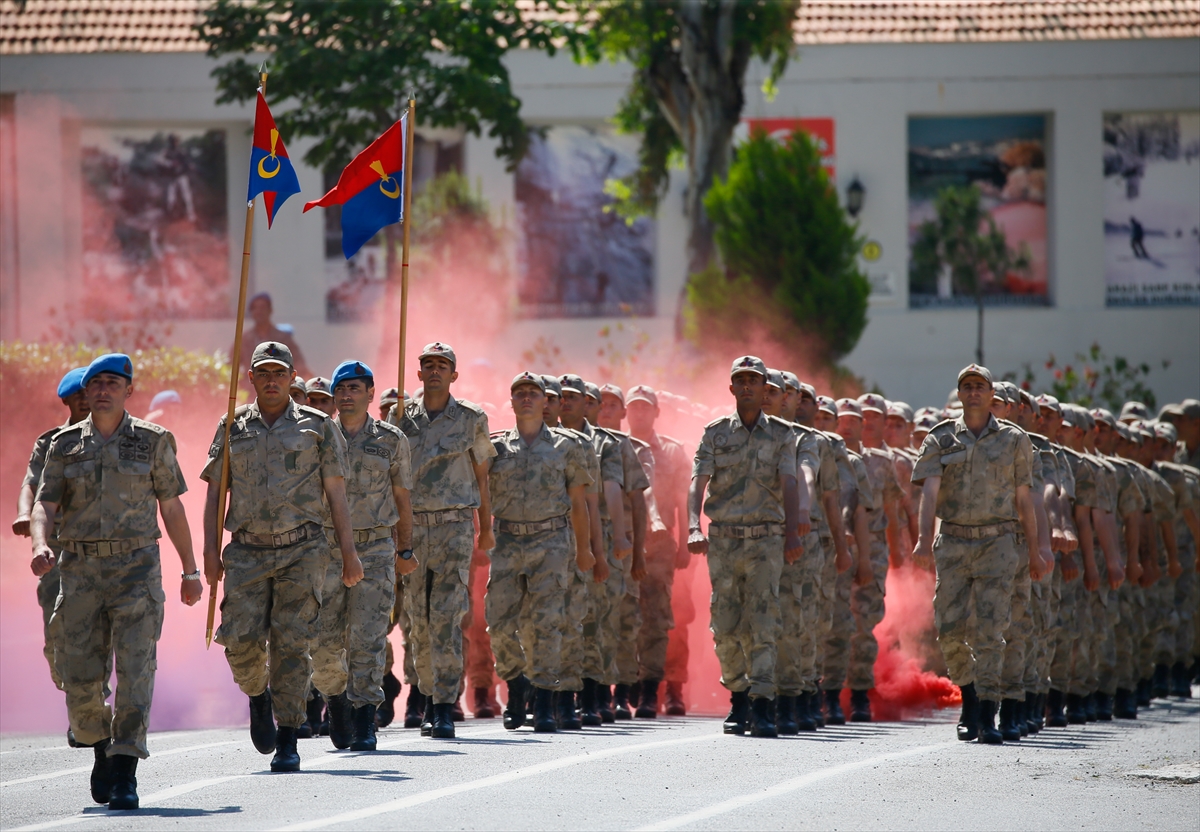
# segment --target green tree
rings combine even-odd
[[[757,132],[737,150],[726,180],[717,180],[704,200],[727,271],[711,267],[693,280],[688,296],[698,331],[710,331],[710,326],[742,328],[747,320],[762,319],[768,309],[767,322],[777,340],[787,344],[802,336],[824,361],[832,363],[852,349],[865,329],[869,283],[858,267],[856,256],[862,242],[839,204],[813,140],[797,130],[785,145],[774,141],[764,132]]]
[[[1009,271],[1029,272],[1030,256],[1024,246],[1019,252],[1009,248],[1005,235],[981,204],[981,192],[976,184],[965,186],[950,186],[939,191],[935,199],[936,218],[920,225],[912,253],[913,281],[915,285],[936,284],[938,273],[949,268],[953,289],[973,294],[976,300],[978,319],[976,361],[983,365],[984,307],[985,284],[1000,285]]]
[[[688,179],[684,208],[689,228],[686,242],[688,278],[705,270],[714,256],[712,224],[705,211],[704,198],[715,179],[724,176],[728,168],[733,134],[743,112],[745,75],[751,58],[759,58],[770,66],[765,86],[770,92],[783,73],[795,47],[792,28],[800,0],[572,0],[580,19],[578,30],[584,37],[573,44],[578,59],[627,61],[633,65],[633,77],[615,117],[618,128],[642,135],[638,170],[615,188],[625,214],[652,213],[667,187],[669,165],[674,158],[684,157]]]
[[[1052,353],[1043,365],[1052,376],[1045,382],[1040,381],[1031,363],[1024,363],[1019,384],[1026,390],[1045,389],[1062,402],[1073,402],[1085,407],[1104,407],[1117,414],[1127,401],[1140,401],[1153,411],[1157,406],[1157,397],[1148,383],[1152,368],[1147,362],[1136,363],[1118,355],[1110,358],[1096,342],[1084,353],[1076,353],[1076,364],[1061,364]],[[1018,372],[1005,373],[1005,379],[1016,381]],[[1170,359],[1162,359],[1160,367],[1165,370],[1170,366]]]

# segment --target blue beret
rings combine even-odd
[[[89,365],[83,378],[83,385],[85,386],[100,373],[110,373],[123,376],[129,380],[133,381],[133,369],[131,360],[128,355],[119,353],[112,353],[97,357]]]
[[[356,379],[362,379],[370,386],[374,386],[373,372],[370,367],[359,361],[344,361],[336,367],[332,377],[331,389],[336,390],[338,384],[344,381]]]
[[[61,400],[68,397],[83,390],[84,386],[84,377],[89,367],[77,367],[67,372],[62,378],[57,389],[57,395]]]

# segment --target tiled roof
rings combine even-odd
[[[795,27],[798,44],[1024,41],[1200,37],[1200,0],[1045,0],[1041,2],[1008,2],[1004,0],[911,0],[907,2],[862,2],[858,0],[803,0]],[[202,52],[205,48],[193,27],[209,0],[0,0],[0,54],[115,52]],[[536,0],[530,0],[526,14],[541,15]]]
[[[1040,2],[1009,2],[1005,0],[930,0],[906,2],[859,2],[855,0],[827,0],[823,2],[802,1],[795,29],[798,44],[1038,41],[1198,37],[1200,33],[1200,0],[1044,0]]]

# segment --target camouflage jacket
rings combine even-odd
[[[868,508],[868,519],[869,529],[874,532],[883,532],[888,524],[885,507],[888,502],[898,502],[901,497],[900,485],[897,480],[893,454],[889,448],[869,448],[864,446],[861,455],[867,468],[874,493],[873,508]]]
[[[784,484],[787,477],[797,477],[795,437],[789,423],[762,413],[748,430],[735,412],[707,424],[693,461],[693,477],[710,476],[704,510],[711,522],[748,525],[785,522]]]
[[[516,427],[493,435],[491,439],[496,455],[491,464],[489,478],[493,514],[496,518],[513,522],[537,522],[568,514],[571,510],[570,488],[589,485],[592,481],[586,450],[574,437],[543,425],[537,438],[530,444],[526,444]]]
[[[603,491],[603,483],[610,482],[618,484],[623,492],[625,479],[623,462],[619,442],[609,433],[595,428],[585,420],[580,431],[572,431],[591,444],[598,465],[590,468],[589,472],[596,481],[595,485],[600,495],[599,503],[601,521],[611,521],[611,515]]]
[[[686,494],[690,478],[690,465],[687,454],[682,444],[671,437],[655,433],[649,439],[649,445],[655,461],[655,481],[654,492],[661,518],[666,526],[673,531],[678,517],[682,526],[686,527]]]
[[[394,487],[412,490],[412,474],[408,439],[396,426],[372,419],[368,414],[366,423],[355,437],[347,436],[338,417],[332,420],[343,436],[346,446],[345,490],[353,529],[360,530],[394,526],[400,519],[393,492]],[[326,519],[326,525],[332,529],[332,517]]]
[[[389,421],[398,426],[408,438],[411,450],[413,484],[411,500],[413,512],[428,512],[455,509],[474,509],[480,507],[480,493],[473,465],[481,464],[494,456],[486,413],[473,403],[451,397],[444,410],[431,419],[422,400],[408,402],[400,418],[395,407],[389,415]]]

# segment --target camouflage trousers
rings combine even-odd
[[[1030,604],[1033,622],[1033,635],[1030,643],[1032,648],[1027,654],[1026,689],[1037,693],[1047,693],[1049,689],[1050,664],[1053,657],[1053,646],[1056,635],[1056,623],[1057,609],[1055,591],[1053,585],[1054,576],[1058,574],[1057,569],[1052,575],[1043,577],[1040,581],[1031,583],[1031,600]]]
[[[312,651],[312,684],[322,694],[328,698],[344,692],[354,707],[383,703],[382,681],[386,656],[387,633],[394,604],[395,582],[395,546],[389,537],[357,548],[364,572],[364,578],[351,589],[342,584],[342,561],[339,549],[333,548],[328,559],[322,589],[317,638]]]
[[[415,668],[420,692],[432,697],[435,704],[450,704],[458,699],[463,673],[462,621],[469,611],[470,601],[468,588],[475,527],[469,520],[434,526],[413,525],[414,552],[419,563],[417,570],[405,577],[405,604],[409,618],[409,638],[405,643],[414,648]]]
[[[1061,674],[1055,674],[1055,687],[1068,694],[1087,695],[1095,690],[1087,685],[1092,659],[1093,641],[1091,637],[1092,619],[1091,612],[1092,594],[1084,587],[1082,576],[1083,570],[1081,564],[1079,577],[1069,582],[1064,582],[1060,610],[1061,636],[1055,662],[1057,668],[1061,667]],[[1059,677],[1064,681],[1063,687],[1058,684]]]
[[[688,663],[690,659],[689,638],[689,625],[695,621],[696,609],[693,594],[693,583],[698,566],[697,559],[689,557],[689,564],[685,569],[677,570],[674,575],[671,596],[671,606],[674,628],[669,631],[664,675],[667,682],[682,684],[688,682]]]
[[[462,625],[464,643],[465,669],[468,685],[472,688],[495,688],[494,662],[484,607],[489,564],[485,551],[475,549],[472,553],[469,584],[470,610]]]
[[[498,531],[492,555],[486,602],[486,611],[497,673],[506,682],[524,673],[535,686],[550,689],[557,688],[561,665],[562,635],[567,626],[566,601],[571,556],[574,550],[571,527],[520,536]]]
[[[1150,643],[1147,653],[1153,664],[1172,664],[1176,653],[1176,637],[1179,631],[1180,613],[1175,606],[1177,579],[1170,578],[1167,572],[1166,556],[1162,556],[1160,567],[1162,576],[1152,587],[1148,588],[1148,599],[1147,610],[1150,617],[1148,632]]]
[[[939,641],[952,681],[958,685],[975,684],[977,694],[981,700],[998,701],[1002,698],[1001,678],[1005,644],[1003,634],[1010,624],[1012,588],[1018,557],[1013,534],[1006,534],[979,540],[971,540],[940,534],[934,540],[934,552],[937,574],[934,609]]]
[[[820,594],[821,573],[824,566],[824,558],[817,532],[811,531],[802,540],[804,552],[796,562],[782,565],[779,587],[779,599],[781,626],[777,644],[776,685],[778,695],[792,696],[815,691],[818,673],[816,668],[819,636]]]
[[[872,580],[862,585],[854,584],[851,589],[850,604],[854,620],[855,629],[850,641],[850,652],[846,684],[853,690],[867,690],[875,686],[873,669],[878,653],[878,645],[873,630],[883,619],[885,612],[885,591],[889,557],[888,545],[884,532],[871,532],[871,547],[870,558],[873,574]]]
[[[1140,636],[1144,628],[1144,596],[1141,588],[1126,582],[1115,592],[1115,600],[1118,605],[1120,621],[1114,629],[1115,655],[1114,688],[1133,690],[1140,677],[1134,646],[1140,642]]]
[[[311,672],[310,646],[317,636],[321,593],[329,556],[329,545],[323,535],[280,549],[247,547],[232,541],[224,549],[225,589],[221,607],[221,624],[215,640],[223,646],[235,682],[247,696],[259,695],[270,685],[276,721],[283,727],[298,727],[305,722]]]
[[[830,600],[830,622],[828,634],[824,643],[821,669],[822,675],[821,689],[826,690],[839,690],[844,687],[847,679],[850,652],[849,648],[855,625],[854,618],[850,605],[854,574],[854,568],[836,575]],[[856,558],[856,547],[851,547],[851,555]]]
[[[1001,685],[1003,698],[1023,700],[1026,687],[1026,678],[1032,654],[1032,641],[1034,633],[1028,548],[1023,534],[1016,534],[1013,539],[1018,560],[1014,578],[1011,602],[1010,624],[1004,632],[1005,647],[1003,657]]]
[[[783,563],[783,536],[772,536],[756,539],[710,537],[707,559],[712,588],[710,607],[710,625],[722,674],[721,684],[733,692],[748,690],[753,698],[774,698],[776,688],[775,674],[780,623],[779,586]]]
[[[562,634],[560,684],[559,689],[573,692],[582,690],[584,677],[585,657],[584,627],[590,613],[592,602],[591,587],[595,582],[591,571],[583,572],[574,563],[575,548],[572,544],[568,569],[565,612],[565,628]],[[594,627],[591,632],[594,639]]]
[[[1072,665],[1074,653],[1081,633],[1077,616],[1081,598],[1086,592],[1082,584],[1082,567],[1079,575],[1068,581],[1061,575],[1061,554],[1056,567],[1058,598],[1058,612],[1056,620],[1057,625],[1050,671],[1052,689],[1071,694]],[[1081,557],[1076,551],[1074,559],[1078,566],[1081,562]]]
[[[56,688],[61,690],[63,686],[61,677],[56,665],[55,651],[61,649],[60,621],[55,621],[53,615],[60,589],[60,571],[57,562],[51,570],[39,578],[36,591],[38,603],[42,613],[43,627],[43,654],[47,662],[52,680]],[[56,557],[61,558],[61,552],[56,551]]]
[[[583,678],[591,678],[604,685],[612,685],[618,683],[617,664],[617,635],[619,631],[620,619],[619,601],[624,596],[625,574],[614,553],[611,521],[603,521],[601,525],[604,549],[607,555],[610,572],[607,581],[588,583],[589,600],[582,623],[583,665],[581,671]]]
[[[667,533],[651,534],[646,550],[647,573],[640,586],[641,627],[637,636],[638,680],[662,680],[665,675],[670,632],[675,626],[672,610],[672,596],[674,580],[676,543],[673,534]]]
[[[820,690],[820,681],[824,674],[824,666],[827,642],[832,631],[834,604],[837,593],[838,575],[836,568],[836,552],[833,541],[826,528],[822,528],[819,534],[820,546],[823,559],[818,584],[815,642],[814,649],[814,690]]]
[[[632,579],[632,556],[617,563],[624,573],[625,592],[619,596],[616,612],[616,662],[618,683],[632,685],[639,680],[639,663],[638,654],[639,634],[642,623],[640,596],[641,591],[640,582]]]
[[[112,737],[108,753],[147,758],[146,739],[157,666],[156,650],[164,618],[165,595],[162,586],[158,544],[120,555],[90,558],[65,551],[60,554],[60,590],[53,617],[62,640],[55,659],[63,683],[70,726],[78,743],[89,746]],[[108,680],[115,661],[117,684],[111,708],[107,702]]]
[[[1109,586],[1107,566],[1098,542],[1095,549],[1100,581],[1098,591],[1089,594],[1087,612],[1084,620],[1090,625],[1085,636],[1089,641],[1088,656],[1084,678],[1085,693],[1100,691],[1110,694],[1114,694],[1113,673],[1115,666],[1114,615],[1116,611],[1115,598],[1110,599],[1112,592]]]
[[[1200,604],[1200,591],[1198,587],[1196,571],[1196,553],[1193,545],[1179,547],[1179,558],[1182,569],[1181,575],[1176,579],[1174,606],[1179,616],[1179,624],[1176,630],[1173,661],[1189,664],[1196,651],[1195,633],[1196,629],[1197,608]]]
[[[410,646],[410,625],[408,616],[404,606],[405,582],[404,578],[397,578],[395,586],[395,600],[388,632],[389,636],[393,630],[399,628],[401,632],[402,653],[401,672],[398,678],[405,684],[416,685],[415,652]],[[389,639],[386,645],[385,674],[393,672],[395,661],[393,642]]]

